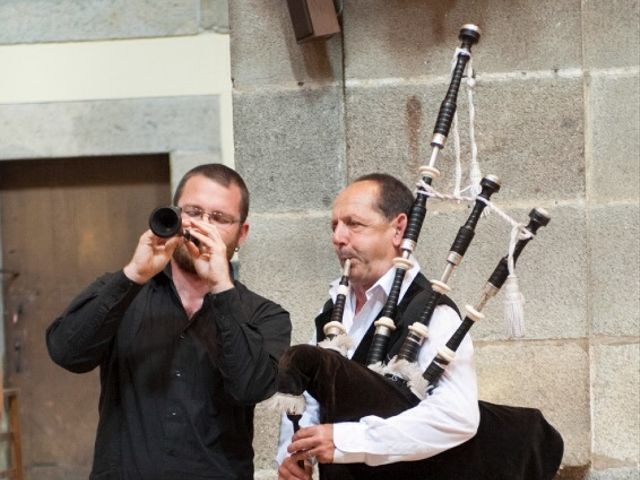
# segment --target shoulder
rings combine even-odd
[[[279,304],[251,290],[241,282],[235,279],[234,284],[238,294],[243,304],[249,309],[254,310],[268,311],[272,314],[281,313],[288,315],[288,312]]]

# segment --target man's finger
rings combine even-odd
[[[293,435],[293,439],[294,441],[298,439],[308,438],[314,436],[317,430],[317,426],[312,426],[310,427],[305,427],[301,428]]]
[[[291,480],[304,480],[308,479],[312,469],[305,464],[304,469],[299,466],[297,461],[294,456],[286,458],[280,466],[278,473],[279,474],[279,478]]]
[[[291,453],[295,453],[304,452],[313,448],[317,446],[317,442],[312,438],[307,439],[303,438],[293,442],[289,445],[287,450]]]

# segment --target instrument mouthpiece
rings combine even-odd
[[[346,259],[344,263],[343,270],[343,276],[348,277],[350,272],[351,259]]]

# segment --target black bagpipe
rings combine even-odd
[[[388,299],[375,326],[367,355],[360,362],[345,358],[346,332],[340,323],[348,286],[348,265],[345,266],[331,320],[325,325],[323,346],[297,345],[287,350],[280,360],[278,379],[278,395],[284,400],[279,403],[296,425],[304,407],[303,392],[308,392],[320,404],[320,419],[322,423],[357,421],[366,416],[392,417],[415,406],[430,395],[472,325],[483,317],[481,310],[504,284],[523,249],[540,228],[549,223],[549,215],[542,209],[532,209],[528,223],[508,255],[501,259],[484,287],[481,300],[473,307],[467,306],[464,321],[423,372],[418,369],[417,358],[420,348],[428,336],[428,326],[436,307],[443,303],[449,290],[447,282],[454,268],[459,265],[474,235],[476,225],[491,195],[500,189],[497,177],[487,176],[481,182],[482,189],[466,222],[459,230],[448,255],[446,268],[440,280],[432,281],[415,322],[409,326],[396,324],[401,288],[406,271],[412,267],[411,257],[426,214],[426,202],[432,180],[439,174],[434,165],[439,150],[443,149],[456,109],[456,98],[471,48],[479,39],[479,30],[474,25],[465,25],[460,33],[461,44],[447,94],[441,106],[432,141],[433,152],[429,164],[419,169],[422,177],[401,246],[402,256],[394,260],[395,275]],[[563,453],[563,439],[537,409],[492,404],[479,401],[480,423],[476,435],[469,441],[425,460],[401,462],[373,467],[362,464],[320,464],[321,479],[348,479],[493,480],[551,480],[559,468]],[[414,310],[403,309],[401,317],[413,316]]]

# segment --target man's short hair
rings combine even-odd
[[[382,173],[372,173],[357,178],[353,183],[364,181],[371,181],[377,183],[379,187],[379,192],[377,204],[378,208],[387,219],[391,220],[401,213],[409,214],[414,201],[414,196],[407,186],[402,182],[396,178],[390,175]]]
[[[203,176],[227,188],[232,184],[238,186],[241,192],[241,203],[240,207],[241,217],[241,223],[244,223],[248,215],[250,198],[248,189],[242,177],[234,170],[222,164],[203,164],[188,171],[181,179],[176,189],[173,199],[173,204],[176,205],[180,199],[185,185],[188,180],[193,177],[199,175]]]

